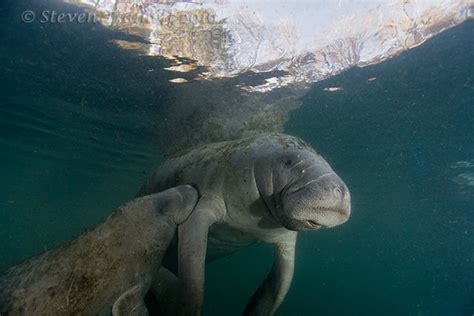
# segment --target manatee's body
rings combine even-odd
[[[143,300],[145,294],[155,280],[164,253],[175,233],[177,225],[186,219],[192,211],[198,199],[197,191],[189,186],[183,186],[155,194],[139,198],[121,207],[106,220],[78,237],[66,245],[32,258],[6,271],[0,278],[0,314],[17,315],[109,315],[135,314],[140,315],[147,313]]]
[[[257,291],[247,307],[247,313],[266,315],[274,313],[289,288],[293,272],[296,231],[335,226],[346,221],[350,213],[349,190],[323,158],[301,140],[284,134],[270,134],[252,138],[206,145],[189,151],[166,161],[141,189],[140,194],[148,194],[184,183],[191,183],[199,190],[201,197],[196,209],[179,231],[179,245],[175,245],[179,267],[183,314],[199,315],[203,297],[204,261],[225,255],[249,244],[260,241],[275,244],[275,265],[267,278]],[[178,269],[178,262],[166,260],[165,265],[176,273]]]

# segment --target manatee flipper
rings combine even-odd
[[[202,197],[199,201],[190,217],[182,224],[178,228],[178,257],[179,293],[180,304],[179,307],[179,315],[184,315],[188,316],[195,315],[201,315],[204,293],[205,260],[206,256],[208,232],[210,226],[218,220],[220,214],[225,211],[225,206],[223,200],[215,198]]]
[[[143,284],[140,284],[124,292],[115,302],[112,307],[112,315],[114,316],[137,315],[137,316],[144,315],[148,315],[148,310],[146,306],[144,301],[144,297],[146,293],[148,287]]]
[[[292,239],[279,243],[274,243],[274,259],[271,271],[252,297],[246,307],[243,315],[273,315],[279,306],[283,301],[290,287],[294,271],[295,251],[296,239],[297,233],[295,232]]]

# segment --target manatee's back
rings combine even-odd
[[[23,310],[14,306],[15,297],[18,295],[17,290],[23,286],[22,277],[25,273],[31,269],[34,264],[31,259],[19,265],[14,268],[11,268],[6,271],[3,271],[0,277],[0,315],[7,314],[7,313],[12,314],[22,314]]]
[[[146,180],[136,196],[142,196],[163,191],[172,187],[185,184],[196,184],[213,165],[221,165],[229,161],[231,155],[241,147],[243,141],[228,141],[204,145],[185,152],[178,153],[161,164],[155,172]]]
[[[8,315],[27,315],[31,313],[41,314],[58,315],[64,314],[60,307],[56,309],[45,310],[46,302],[57,296],[62,294],[66,296],[67,287],[58,288],[55,284],[61,284],[60,279],[63,275],[60,270],[63,268],[58,261],[55,265],[48,264],[54,260],[59,250],[53,250],[27,260],[20,264],[10,268],[0,276],[0,314],[6,313]],[[42,276],[49,276],[43,280]]]
[[[185,166],[187,161],[186,157],[181,157],[167,160],[151,175],[147,178],[137,194],[137,197],[139,197],[163,191],[181,184],[179,174],[180,176],[180,170]]]

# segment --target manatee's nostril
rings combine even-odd
[[[342,194],[343,196],[341,188],[338,186],[336,186],[333,191],[334,191],[335,196],[339,198],[342,198]]]

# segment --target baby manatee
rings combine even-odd
[[[157,280],[162,258],[172,239],[178,226],[189,217],[198,200],[198,193],[193,187],[185,185],[172,188],[163,192],[138,198],[122,206],[104,221],[63,246],[31,258],[20,264],[10,268],[0,278],[0,315],[111,315],[144,315],[148,314],[144,301],[144,296]]]

